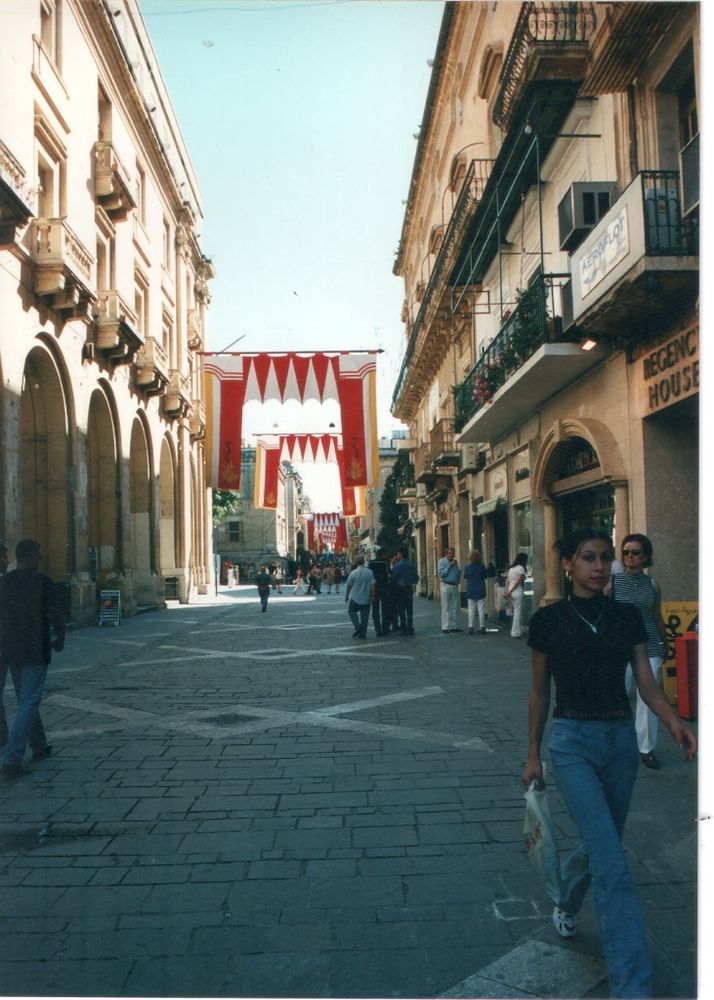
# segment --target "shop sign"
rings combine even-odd
[[[561,478],[567,478],[598,467],[600,463],[595,449],[588,445],[570,455],[562,464],[560,472]]]
[[[650,412],[654,412],[698,391],[699,383],[698,329],[694,328],[684,333],[679,334],[642,358],[642,373],[647,392],[647,407]]]
[[[621,211],[605,228],[595,244],[588,251],[579,262],[581,294],[583,300],[629,253],[628,219],[625,205]]]

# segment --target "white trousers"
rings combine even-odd
[[[479,628],[485,628],[485,598],[477,599],[468,598],[468,627],[473,629],[475,624],[476,612],[478,612]]]
[[[523,600],[523,592],[522,588],[518,588],[510,594],[510,600],[512,604],[512,621],[511,636],[516,637],[521,637],[521,620]]]
[[[459,600],[459,589],[458,584],[449,584],[442,581],[440,585],[441,617],[441,626],[442,630],[456,628],[456,618]]]
[[[648,753],[654,750],[657,742],[658,726],[658,718],[647,706],[637,691],[635,724],[639,753]],[[661,684],[663,659],[659,656],[648,657],[653,676],[657,684]],[[632,669],[628,663],[625,679],[626,688],[629,693],[636,686]]]

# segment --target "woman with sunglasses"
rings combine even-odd
[[[553,913],[554,926],[562,937],[573,937],[577,931],[579,911],[590,883],[607,970],[611,997],[651,997],[651,963],[636,889],[626,861],[622,837],[638,766],[638,753],[630,705],[624,682],[627,663],[631,663],[639,690],[646,704],[659,716],[688,760],[696,754],[696,738],[678,717],[653,678],[646,652],[647,635],[638,608],[608,600],[603,592],[610,576],[613,553],[611,540],[603,531],[587,528],[572,533],[558,545],[564,570],[570,575],[570,591],[566,599],[541,607],[531,618],[528,642],[532,655],[533,684],[529,702],[529,748],[521,779],[526,790],[534,780],[542,788],[543,772],[540,749],[550,706],[551,679],[555,686],[555,704],[548,745],[553,773],[566,807],[578,829],[582,843],[561,865],[560,894]]]
[[[638,533],[628,535],[622,540],[621,549],[624,572],[613,575],[610,597],[616,601],[633,604],[640,610],[647,634],[647,654],[654,679],[657,684],[661,683],[663,661],[666,656],[666,633],[661,611],[661,595],[659,586],[652,577],[643,572],[653,564],[653,548],[648,536]],[[647,706],[638,691],[636,713],[636,732],[641,761],[648,768],[659,769],[661,765],[654,752],[657,742],[658,718]],[[626,687],[630,691],[634,685],[632,670],[629,665],[626,676]]]

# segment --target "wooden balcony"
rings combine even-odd
[[[138,350],[143,346],[143,338],[137,329],[137,320],[134,312],[123,299],[117,290],[103,290],[98,292],[98,297],[95,318],[94,348],[113,364],[125,364],[132,363]]]
[[[134,383],[139,390],[146,395],[151,396],[163,394],[169,382],[169,370],[168,359],[163,347],[154,337],[148,336],[134,358]]]
[[[96,297],[89,291],[93,283],[94,257],[83,245],[63,218],[34,218],[31,225],[31,256],[34,264],[33,277],[33,289],[37,295],[45,299],[48,305],[66,319],[76,318],[91,322],[90,308]]]
[[[94,192],[97,200],[112,219],[116,221],[124,220],[136,204],[132,193],[130,176],[121,161],[112,142],[100,140],[95,143],[94,150],[95,157],[94,170]]]
[[[458,467],[460,463],[460,451],[454,442],[454,421],[450,418],[441,418],[430,432],[431,457],[433,465],[438,468],[443,467]]]
[[[431,460],[430,442],[426,442],[419,446],[414,453],[414,475],[416,483],[426,483],[433,479],[434,475]]]

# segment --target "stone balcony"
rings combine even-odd
[[[166,416],[174,418],[189,416],[192,410],[192,399],[188,376],[184,375],[177,369],[171,369],[167,386],[164,394],[163,405],[163,411]]]
[[[162,345],[153,337],[149,336],[136,354],[134,361],[134,383],[141,392],[149,396],[162,395],[165,391],[170,379],[168,358]]]
[[[199,310],[193,308],[187,310],[187,344],[190,349],[198,351],[203,349],[204,343],[204,335]]]
[[[95,325],[94,348],[113,364],[125,364],[132,363],[137,352],[144,344],[143,338],[137,329],[137,316],[116,290],[102,290],[98,292],[97,309],[95,316]]]
[[[206,428],[206,408],[205,403],[201,400],[193,398],[192,403],[192,410],[189,419],[189,429],[191,440],[200,440],[205,436]]]
[[[94,150],[95,159],[94,168],[94,191],[97,201],[114,221],[124,220],[135,206],[135,200],[132,193],[130,176],[121,161],[112,142],[101,140],[95,143]]]
[[[97,299],[90,290],[93,284],[94,257],[81,242],[63,218],[34,218],[31,224],[31,256],[34,264],[33,289],[36,294],[45,299],[48,305],[66,319],[78,318],[91,322],[90,307]]]

